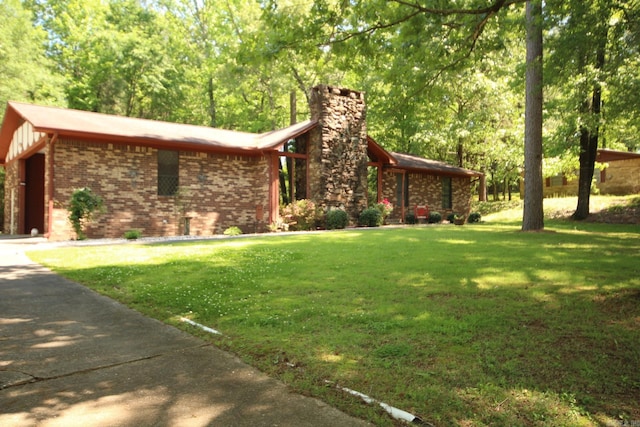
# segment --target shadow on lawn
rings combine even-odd
[[[259,375],[236,359],[173,328],[162,327],[157,321],[145,317],[35,264],[17,267],[0,265],[0,426],[40,425],[54,422],[60,425],[114,425],[173,426],[182,424],[252,426],[263,424],[302,425],[312,416],[304,412],[305,407],[321,425],[332,425],[333,414],[320,408],[315,402],[300,402],[303,398],[288,394],[282,385]]]
[[[481,422],[517,422],[532,426],[545,417],[553,419],[554,411],[589,411],[600,424],[619,419],[640,420],[637,396],[640,391],[640,355],[636,346],[640,339],[640,273],[636,257],[640,247],[636,236],[565,232],[532,234],[512,232],[487,233],[481,228],[424,228],[301,235],[249,241],[237,249],[225,248],[232,256],[217,264],[194,256],[160,264],[107,265],[79,272],[103,284],[94,286],[133,305],[147,308],[175,301],[165,308],[176,316],[191,312],[218,329],[245,327],[259,332],[261,343],[245,343],[245,349],[231,346],[231,350],[247,353],[264,370],[287,378],[288,367],[273,363],[273,352],[285,350],[290,358],[302,361],[314,359],[318,367],[305,366],[306,374],[312,383],[321,383],[325,375],[338,375],[383,394],[377,398],[403,402],[422,418],[436,422],[448,415],[461,422],[476,412]],[[147,293],[145,278],[156,274],[163,268],[164,283],[160,294]],[[219,249],[218,243],[201,243],[204,253],[210,248]],[[104,272],[121,272],[106,281]],[[554,404],[541,399],[552,392]],[[178,251],[184,244],[173,244],[169,247]],[[527,394],[527,389],[537,392],[536,399]],[[63,271],[73,277],[78,271]],[[316,392],[327,394],[319,385]]]

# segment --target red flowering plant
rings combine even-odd
[[[386,197],[382,201],[376,204],[376,208],[380,211],[381,215],[382,215],[383,221],[390,215],[393,210],[393,206]]]

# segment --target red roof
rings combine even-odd
[[[428,172],[436,175],[453,176],[480,177],[483,173],[463,168],[454,166],[453,166],[443,162],[427,159],[409,154],[390,152],[391,156],[398,162],[394,165],[396,167],[410,171],[421,172]]]
[[[640,153],[629,152],[612,150],[608,149],[598,149],[597,158],[595,159],[599,162],[607,162],[619,160],[625,160],[637,158],[640,158]]]
[[[308,120],[279,130],[258,134],[191,125],[111,115],[85,111],[35,105],[9,101],[0,132],[0,164],[4,164],[15,131],[27,120],[35,131],[70,138],[85,139],[107,143],[134,144],[168,149],[235,153],[249,155],[257,155],[265,151],[276,151],[286,142],[309,131],[318,125],[318,120]],[[389,166],[410,171],[433,173],[437,175],[474,177],[483,175],[478,172],[407,154],[388,152],[368,136],[368,145],[369,153],[376,161]],[[33,149],[41,149],[35,145]]]
[[[208,127],[174,123],[111,115],[63,108],[42,106],[9,101],[0,133],[0,163],[4,163],[15,130],[25,121],[30,122],[35,131],[43,132],[72,138],[87,139],[117,143],[133,143],[137,145],[146,145],[177,149],[205,151],[252,152],[259,152],[278,149],[283,143],[304,133],[316,126],[318,121],[308,120],[280,130],[259,134],[219,129]]]

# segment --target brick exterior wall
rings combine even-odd
[[[470,213],[471,201],[471,182],[470,178],[464,177],[452,177],[452,209],[442,207],[442,184],[441,177],[435,175],[415,173],[408,173],[409,187],[409,200],[408,207],[405,208],[405,215],[413,212],[415,205],[428,205],[430,212],[441,212],[443,219],[450,213],[459,213],[467,215]],[[394,209],[389,219],[392,221],[402,221],[400,202],[397,196],[397,180],[396,173],[390,172],[383,173],[382,194],[383,198],[387,198],[393,205]]]
[[[640,158],[620,160],[608,162],[608,167],[604,170],[605,180],[598,185],[602,194],[624,195],[635,194],[640,194]]]
[[[598,169],[594,169],[594,178],[596,181],[596,186],[602,195],[627,195],[640,193],[640,158],[632,158],[634,159],[616,160],[607,162],[607,168],[602,172]],[[577,176],[569,179],[565,179],[563,185],[548,185],[551,179],[546,177],[543,188],[543,197],[562,197],[577,196],[579,180]],[[524,184],[521,179],[520,188],[521,197],[524,193]],[[604,181],[601,180],[604,174]]]
[[[70,239],[75,236],[67,219],[68,214],[65,207],[74,189],[87,186],[103,198],[106,211],[85,229],[89,238],[107,237],[112,238],[122,237],[125,231],[133,229],[141,230],[143,236],[184,235],[184,217],[190,217],[189,231],[191,235],[208,235],[221,233],[230,226],[239,226],[245,233],[265,230],[268,217],[268,163],[264,157],[249,157],[218,155],[203,153],[179,152],[179,172],[180,190],[178,196],[157,196],[157,149],[144,147],[96,143],[84,141],[59,140],[55,145],[55,181],[52,240]],[[258,205],[262,215],[259,222],[255,220]]]

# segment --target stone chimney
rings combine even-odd
[[[319,206],[326,210],[332,207],[344,207],[352,221],[356,221],[360,213],[367,205],[367,161],[366,106],[363,93],[347,89],[321,85],[312,89],[310,99],[310,110],[312,119],[318,119],[319,125],[310,133],[309,148],[309,198]]]

